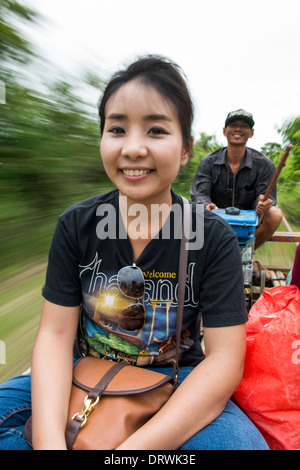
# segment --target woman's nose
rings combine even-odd
[[[136,159],[140,157],[146,157],[148,153],[147,147],[145,145],[142,139],[136,136],[132,136],[127,138],[122,148],[121,155],[124,157],[128,157],[131,159]]]

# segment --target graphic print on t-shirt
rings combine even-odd
[[[83,293],[83,308],[87,315],[84,322],[89,344],[100,354],[107,355],[112,351],[120,351],[125,354],[148,356],[157,356],[174,348],[174,338],[176,331],[176,317],[178,285],[176,272],[152,269],[143,271],[145,283],[145,290],[143,298],[135,300],[127,297],[119,290],[117,279],[117,273],[102,269],[102,261],[97,252],[92,262],[88,265],[79,267]],[[185,304],[185,308],[190,309],[190,316],[186,315],[183,330],[189,325],[198,306],[194,298],[193,281],[195,263],[188,264]],[[189,334],[186,329],[183,334],[187,344]]]

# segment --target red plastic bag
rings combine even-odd
[[[236,401],[258,428],[272,450],[293,450],[300,449],[300,292],[297,286],[280,286],[264,290],[263,294],[251,308],[247,325],[247,352],[243,379],[234,394]]]

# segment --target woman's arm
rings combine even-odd
[[[73,346],[79,318],[80,307],[65,307],[57,305],[45,300],[42,313],[39,330],[34,347],[32,361],[32,409],[33,431],[33,449],[66,449],[65,432],[72,379],[73,359]]]
[[[161,410],[141,428],[118,447],[118,450],[175,450],[195,434],[218,417],[225,408],[226,404],[242,378],[246,345],[245,324],[227,327],[213,328],[206,328],[204,332],[206,355],[205,360],[201,362],[181,384]]]

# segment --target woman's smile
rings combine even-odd
[[[139,178],[149,174],[152,170],[141,169],[129,168],[127,169],[125,169],[121,170],[126,177],[132,177],[136,178],[139,177]]]

